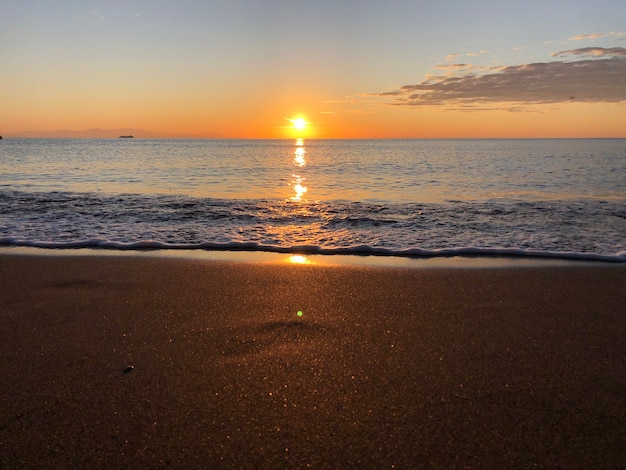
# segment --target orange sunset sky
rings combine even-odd
[[[118,129],[144,129],[152,136],[279,138],[498,137],[626,137],[626,11],[623,0],[425,1],[289,1],[275,0],[191,1],[134,0],[80,1],[9,0],[2,2],[0,37],[0,136],[43,135],[55,130]],[[305,130],[294,130],[293,120],[300,117],[308,122]]]

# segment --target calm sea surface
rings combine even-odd
[[[315,140],[7,139],[0,141],[0,245],[52,247],[101,247],[120,249],[153,247],[172,249],[247,250],[312,253],[379,254],[394,256],[435,256],[459,254],[542,256],[626,261],[626,139]]]

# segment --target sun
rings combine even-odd
[[[312,123],[308,121],[304,115],[300,114],[293,117],[286,117],[283,119],[289,123],[282,128],[288,132],[289,136],[301,138],[305,136],[310,134],[312,130]]]
[[[293,125],[295,130],[303,130],[305,129],[307,125],[306,121],[302,118],[297,118],[292,120]]]

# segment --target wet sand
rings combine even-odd
[[[156,468],[160,467],[219,468],[626,468],[626,265],[586,265],[461,269],[425,269],[249,263],[117,256],[33,256],[2,254],[0,260],[0,468]]]

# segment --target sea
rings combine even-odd
[[[121,139],[6,139],[0,140],[0,246],[52,248],[95,248],[112,250],[178,250],[239,251],[422,258],[464,256],[554,258],[626,262],[626,139],[421,139],[337,140],[291,139],[287,140]]]

